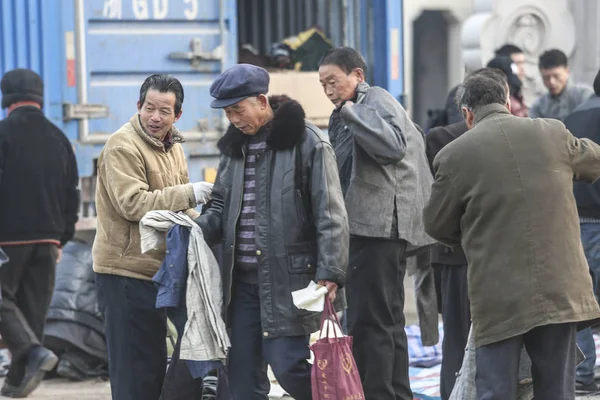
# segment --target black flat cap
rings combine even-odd
[[[214,81],[210,88],[210,95],[216,99],[211,102],[211,108],[225,108],[241,101],[249,97],[268,93],[268,90],[270,78],[268,73],[264,68],[249,64],[237,64],[224,72]]]

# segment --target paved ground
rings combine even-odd
[[[83,382],[72,382],[61,379],[52,379],[43,381],[39,388],[30,396],[26,399],[35,400],[89,400],[111,400],[109,383],[98,380],[91,380]],[[294,400],[288,397],[278,400]],[[0,379],[0,385],[2,384],[4,379]],[[0,396],[0,399],[4,398]]]
[[[67,400],[111,400],[109,383],[98,380],[93,380],[82,382],[71,382],[60,379],[45,380],[40,387],[27,399],[34,400],[45,400],[56,399]],[[406,303],[405,308],[407,320],[407,324],[417,324],[417,318],[414,297],[414,290],[410,279],[406,280]],[[597,395],[576,397],[579,400],[600,400],[600,394]],[[4,380],[0,378],[0,386]],[[286,399],[292,400],[290,397]]]
[[[59,399],[64,400],[111,400],[109,383],[100,381],[70,382],[59,379],[51,379],[43,382],[41,386],[27,399],[34,400],[55,400]],[[600,394],[595,396],[579,397],[576,399],[587,400],[600,400]]]
[[[111,400],[109,383],[97,380],[93,380],[82,382],[72,382],[60,379],[44,380],[41,385],[28,399],[35,400],[48,400],[52,399],[56,400],[60,399],[69,400]],[[3,383],[3,378],[1,382]]]

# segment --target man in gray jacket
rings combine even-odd
[[[556,48],[545,52],[539,57],[539,68],[544,84],[548,90],[548,92],[536,100],[529,111],[530,118],[551,118],[563,121],[576,108],[588,100],[594,93],[591,87],[581,84],[569,83],[570,72],[568,66],[568,60],[566,54]]]
[[[366,400],[413,400],[409,385],[407,341],[404,331],[404,297],[403,282],[406,266],[404,259],[407,246],[420,247],[434,242],[424,232],[421,214],[430,193],[432,179],[425,153],[424,139],[401,106],[388,92],[378,87],[370,87],[365,81],[366,64],[362,56],[355,50],[348,48],[335,48],[323,58],[319,69],[320,81],[327,96],[336,107],[330,119],[329,134],[336,156],[348,215],[350,231],[350,259],[347,278],[348,320],[349,333],[354,337],[353,353],[362,378]]]

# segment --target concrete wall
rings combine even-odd
[[[557,48],[565,52],[570,60],[573,81],[591,84],[600,66],[600,0],[473,0],[473,14],[463,23],[462,32],[463,57],[470,68],[479,68],[489,60],[496,48],[504,43],[512,43],[524,49],[527,60],[527,74],[524,93],[528,103],[533,102],[536,97],[545,92],[538,69],[539,55],[547,49]]]
[[[425,93],[421,94],[415,99],[414,76],[415,68],[414,62],[415,58],[415,52],[420,50],[414,48],[415,39],[414,35],[415,23],[424,11],[438,11],[442,13],[448,24],[447,33],[447,48],[441,55],[439,51],[430,58],[437,60],[441,57],[445,57],[448,61],[444,66],[445,76],[433,78],[438,81],[445,82],[449,88],[462,80],[464,71],[464,64],[462,56],[461,29],[462,22],[473,13],[473,0],[404,0],[404,47],[405,81],[407,97],[407,106],[409,113],[413,112],[415,100],[420,102],[418,109],[427,108],[428,102],[424,100],[429,95]],[[417,29],[425,29],[428,24],[435,23],[435,18],[430,18]],[[421,75],[419,81],[423,82],[427,77],[426,73]],[[426,48],[421,50],[422,54],[426,54],[432,49]],[[430,25],[432,31],[439,31],[438,27]],[[440,74],[437,70],[432,69],[431,73]]]
[[[575,26],[576,46],[570,61],[571,63],[571,70],[576,80],[591,85],[600,67],[600,0],[571,0],[570,9],[576,22]]]
[[[427,110],[432,109],[438,109],[443,108],[449,85],[449,76],[448,72],[449,60],[448,31],[450,26],[444,12],[425,10],[415,21],[413,27],[414,34],[412,68],[413,77],[412,81],[411,112],[413,121],[423,126],[427,118]]]
[[[493,51],[504,43],[513,43],[524,49],[527,59],[527,75],[524,92],[528,103],[532,103],[536,97],[545,92],[537,67],[539,55],[546,49],[559,48],[569,55],[573,81],[591,84],[600,66],[600,0],[404,0],[405,22],[404,26],[405,66],[405,80],[408,112],[422,123],[424,110],[440,103],[438,91],[431,89],[431,85],[446,84],[449,88],[463,80],[465,65],[470,69],[482,67],[493,57]],[[415,48],[415,43],[425,43],[440,34],[440,26],[436,25],[435,18],[423,17],[423,11],[439,11],[447,21],[447,48],[444,52],[437,45],[424,48]],[[427,56],[438,65],[424,69],[423,61]],[[416,28],[421,36],[424,30],[430,29],[428,37],[415,39]]]

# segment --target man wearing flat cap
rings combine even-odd
[[[8,110],[8,117],[0,122],[0,245],[10,259],[0,270],[2,301],[0,308],[0,333],[12,356],[10,370],[1,390],[1,395],[7,397],[26,397],[38,386],[47,371],[53,370],[58,361],[56,355],[42,346],[45,320],[54,287],[56,262],[60,258],[61,248],[73,237],[79,207],[77,166],[71,143],[61,130],[45,117],[43,111],[43,81],[37,73],[27,69],[17,69],[6,72],[0,83],[2,94],[2,108]]]
[[[305,288],[312,280],[327,287],[337,306],[343,306],[344,296],[339,290],[344,284],[348,257],[348,223],[333,148],[320,130],[304,120],[305,114],[299,103],[284,96],[267,97],[269,76],[266,70],[252,65],[238,64],[222,74],[211,86],[210,93],[215,99],[210,106],[224,109],[231,125],[218,144],[222,156],[212,195],[212,204],[197,221],[203,231],[206,240],[213,243],[222,242],[224,247],[222,270],[224,301],[232,342],[228,371],[233,400],[267,400],[269,391],[267,365],[271,366],[281,386],[296,400],[311,400],[309,335],[318,330],[320,315],[296,308],[293,303],[291,292]]]

